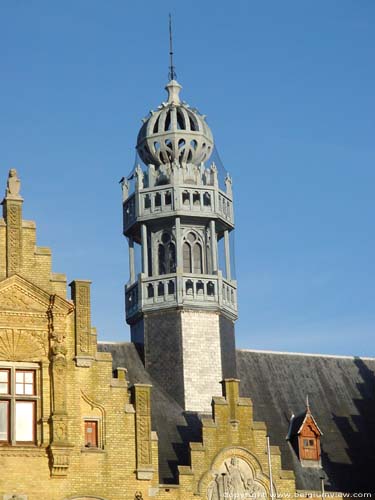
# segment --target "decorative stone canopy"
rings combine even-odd
[[[179,94],[182,87],[176,80],[171,80],[165,87],[168,93],[168,101],[161,104],[156,111],[151,111],[150,116],[145,119],[137,138],[137,150],[143,162],[147,165],[151,164],[157,167],[163,164],[193,164],[198,166],[210,157],[214,145],[212,133],[205,120],[205,116],[200,114],[196,109],[190,108],[188,104],[180,100]]]

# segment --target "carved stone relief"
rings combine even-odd
[[[143,465],[150,464],[151,460],[150,455],[150,424],[149,401],[149,397],[147,392],[140,391],[138,395],[137,402],[137,431],[139,443],[138,447],[139,449],[139,463]]]
[[[38,361],[47,355],[47,335],[45,331],[11,328],[0,328],[0,359],[11,361],[28,361],[34,360]]]
[[[26,290],[17,285],[13,284],[0,291],[0,302],[2,310],[28,311],[46,312],[46,306],[44,303],[40,302],[30,293]]]
[[[21,263],[21,220],[22,216],[21,213],[21,205],[17,202],[9,202],[7,205],[7,265],[8,275],[19,271]]]
[[[88,285],[80,285],[78,289],[77,306],[76,314],[77,314],[77,324],[79,332],[79,341],[80,351],[83,353],[88,353],[90,350],[90,290]]]
[[[251,468],[245,461],[235,456],[225,460],[222,464],[219,469],[211,471],[212,475],[212,481],[208,484],[206,500],[241,500],[253,498],[267,498],[267,493],[265,488],[260,482],[255,479]]]

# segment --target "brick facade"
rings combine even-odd
[[[227,379],[223,387],[223,395],[214,397],[212,418],[205,417],[202,422],[202,442],[190,443],[191,465],[179,467],[179,485],[160,485],[158,471],[158,439],[151,427],[150,384],[136,384],[130,388],[126,376],[126,367],[118,369],[113,377],[111,354],[98,352],[95,329],[91,325],[90,298],[90,282],[77,280],[71,284],[72,298],[67,298],[65,276],[51,273],[51,253],[49,249],[36,247],[35,223],[16,219],[16,236],[9,224],[9,207],[15,202],[21,215],[22,200],[4,199],[4,218],[0,220],[0,367],[6,370],[26,368],[35,372],[36,432],[34,443],[5,442],[0,447],[0,499],[11,498],[57,500],[84,499],[125,500],[157,498],[161,500],[207,499],[214,472],[234,455],[246,466],[262,488],[270,492],[265,424],[253,421],[251,400],[239,397],[239,380]],[[199,347],[207,352],[207,368],[213,366],[209,347],[220,340],[217,336],[219,319],[217,314],[185,311],[182,315],[182,345],[191,352],[191,358],[184,368],[192,378],[197,377],[202,385],[202,398],[208,399],[203,387],[217,381],[219,371],[211,368],[204,373],[194,372],[194,350]],[[275,489],[281,493],[293,493],[295,489],[294,473],[282,471],[279,449],[271,448]],[[88,446],[85,440],[85,421],[90,422],[90,429],[95,429],[97,446]],[[0,402],[7,398],[7,394],[1,394]],[[214,364],[221,365],[218,358]]]

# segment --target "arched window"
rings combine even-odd
[[[193,254],[194,258],[193,267],[193,272],[195,273],[202,274],[203,270],[202,261],[202,249],[200,244],[196,243],[194,246]]]
[[[171,240],[171,236],[168,232],[164,232],[161,236],[161,241],[158,246],[158,263],[159,275],[174,273],[176,270],[176,255],[175,244]]]
[[[176,253],[175,246],[173,242],[170,242],[168,248],[168,258],[167,273],[174,273],[176,270]]]
[[[203,255],[203,250],[202,243],[200,237],[196,233],[191,231],[185,236],[185,240],[183,244],[183,262],[184,272],[199,274],[203,274],[204,270]]]
[[[189,243],[185,242],[183,245],[183,266],[184,272],[191,273],[192,271],[191,252],[191,247]]]
[[[158,287],[158,296],[163,296],[164,294],[164,284],[163,282],[159,282]]]
[[[165,253],[165,248],[163,244],[159,244],[158,249],[158,253],[159,271],[159,275],[166,274],[166,270]]]

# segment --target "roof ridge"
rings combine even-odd
[[[237,351],[248,352],[260,353],[269,354],[286,355],[299,356],[324,357],[328,358],[345,359],[349,359],[354,360],[352,359],[370,360],[375,361],[375,357],[371,357],[350,355],[336,355],[330,354],[308,353],[299,352],[277,351],[270,350],[254,349],[237,349]]]
[[[132,344],[132,342],[130,341],[114,341],[98,340],[97,343],[100,344],[104,344],[119,345],[128,344]]]

